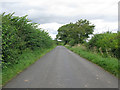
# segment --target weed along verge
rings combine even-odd
[[[23,60],[19,63],[21,64],[15,64],[14,66],[10,66],[10,68],[8,65],[7,69],[3,69],[2,72],[2,84],[4,85],[13,78],[25,69],[29,67],[29,66],[33,64],[43,56],[50,51],[56,47],[57,46],[54,46],[48,49],[39,50],[41,49],[39,49],[35,51],[32,52],[28,51],[24,52],[20,57],[20,60]]]
[[[98,65],[107,71],[111,73],[117,77],[118,77],[118,72],[119,74],[118,67],[118,59],[117,58],[109,57],[103,57],[97,53],[95,53],[91,51],[89,51],[81,46],[73,46],[75,47],[66,46],[66,48],[67,48],[79,55],[84,58],[85,58],[90,61]]]
[[[38,27],[40,25],[38,24],[33,22],[27,18],[27,15],[21,17],[17,16],[14,16],[14,13],[8,13],[10,14],[3,13],[0,15],[2,19],[2,86],[14,77],[19,73],[23,71],[26,68],[32,64],[42,56],[51,50],[55,47],[55,44],[51,37],[45,30]],[[1,86],[1,82],[0,84]]]

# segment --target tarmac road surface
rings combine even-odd
[[[118,88],[118,79],[98,66],[83,58],[74,53],[62,46],[57,46],[57,47],[48,53],[39,60],[32,65],[28,68],[18,75],[12,80],[5,85],[4,88]]]

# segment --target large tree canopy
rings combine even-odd
[[[88,37],[89,39],[89,35],[92,34],[95,26],[93,25],[88,21],[86,19],[84,20],[80,19],[82,20],[79,20],[75,23],[73,23],[67,24],[63,26],[58,29],[58,33],[56,37],[56,38],[65,42],[65,44],[69,43],[69,44],[73,45],[77,43],[78,44],[79,43],[83,43]]]

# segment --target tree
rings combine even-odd
[[[64,44],[68,44],[74,41],[74,44],[83,43],[84,43],[84,42],[88,37],[89,39],[89,35],[92,34],[95,26],[93,25],[91,25],[91,23],[85,19],[86,20],[81,20],[83,19],[79,20],[75,23],[73,23],[67,24],[63,26],[58,29],[58,33],[56,37],[56,38],[61,40],[64,41]]]

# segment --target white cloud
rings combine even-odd
[[[91,20],[92,24],[93,22],[95,26],[94,34],[98,33],[102,33],[108,31],[110,31],[116,33],[118,28],[118,23],[116,22],[108,22],[101,19],[96,19],[98,20]]]
[[[26,14],[28,14],[28,18],[32,20],[35,22],[39,23],[41,28],[48,30],[48,31],[52,37],[54,39],[57,33],[57,29],[61,26],[67,23],[71,22],[75,22],[80,19],[87,19],[91,21],[92,23],[96,25],[95,32],[93,33],[99,33],[110,30],[108,31],[116,32],[116,31],[118,27],[118,1],[120,0],[0,0],[0,4],[2,4],[2,12],[0,10],[0,13],[4,12],[10,13],[15,12],[15,15],[22,16]]]
[[[117,6],[118,8],[117,4],[119,0],[50,0],[52,1],[46,0],[35,0],[37,1],[30,0],[26,0],[25,6],[26,4],[26,2],[28,6],[36,8],[34,7],[43,7],[47,10],[45,10],[46,14],[52,15],[63,16],[73,16],[84,15],[88,14],[86,15],[91,15],[91,16],[95,14],[96,16],[97,14],[100,15],[98,14],[105,15],[109,15],[116,16],[117,14]]]
[[[47,23],[39,25],[39,28],[43,28],[45,31],[49,32],[50,36],[54,39],[55,39],[57,32],[57,31],[59,28],[60,27],[64,24],[59,24],[54,22],[52,23]]]

